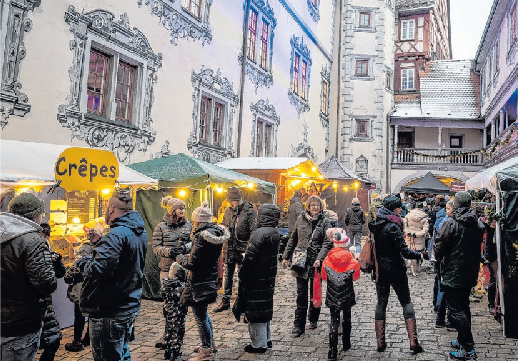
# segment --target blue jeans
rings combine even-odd
[[[1,360],[18,361],[32,361],[35,359],[40,343],[41,327],[38,331],[17,337],[1,337]]]
[[[128,340],[130,336],[132,326],[136,319],[137,313],[131,315],[113,318],[89,318],[89,330],[93,357],[95,361],[122,361],[131,360],[128,344]]]
[[[361,243],[362,231],[358,231],[356,232],[351,232],[350,238],[352,243],[356,246],[356,252],[359,253],[360,253],[361,249]]]
[[[254,348],[267,348],[267,342],[272,340],[271,339],[270,321],[264,323],[249,323],[248,326],[249,334],[252,342],[251,343]]]
[[[208,303],[201,302],[199,303],[195,303],[192,307],[193,314],[197,325],[201,341],[201,346],[205,348],[212,348],[213,327],[211,319],[207,311],[208,307]]]

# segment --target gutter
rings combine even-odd
[[[476,68],[476,64],[478,63],[479,57],[481,54],[483,45],[486,39],[487,34],[491,25],[493,17],[496,12],[496,8],[497,8],[500,2],[499,0],[495,0],[493,4],[487,21],[486,24],[477,52],[475,56],[475,70]]]
[[[338,154],[339,150],[339,134],[341,121],[340,120],[340,100],[341,78],[341,58],[342,30],[341,23],[343,12],[342,14],[343,4],[343,0],[340,0],[339,22],[338,26],[339,30],[338,51],[336,52],[338,57],[338,79],[337,102],[337,112],[336,110],[337,116],[336,133],[335,152],[335,156],[340,163]]]
[[[396,106],[394,105],[391,110],[387,113],[386,120],[387,118],[387,124],[385,137],[386,141],[385,145],[387,150],[386,152],[385,167],[385,193],[391,193],[390,186],[390,161],[391,157],[390,144],[390,120],[391,116],[396,110]]]

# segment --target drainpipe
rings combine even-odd
[[[391,115],[395,112],[396,109],[394,105],[391,110],[387,114],[386,121],[387,119],[386,125],[385,136],[386,140],[385,144],[386,150],[385,155],[386,153],[385,164],[385,193],[391,193],[390,174],[391,155],[390,146],[390,119]]]
[[[237,157],[240,157],[241,141],[242,132],[243,112],[243,106],[244,89],[246,73],[247,49],[247,40],[248,24],[250,8],[250,0],[246,0],[246,4],[245,8],[244,17],[243,42],[242,51],[243,55],[241,67],[240,86],[239,102],[240,102],[238,118],[237,141],[237,149],[236,153]]]
[[[343,0],[340,0],[339,22],[338,27],[339,27],[338,50],[338,79],[337,102],[337,118],[336,133],[335,156],[339,162],[340,160],[339,155],[340,123],[341,125],[340,116],[340,100],[341,78],[341,55],[342,33],[342,28],[341,24],[342,18]]]

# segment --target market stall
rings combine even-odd
[[[74,252],[85,240],[85,227],[103,227],[103,213],[105,204],[115,187],[125,187],[134,193],[138,187],[155,184],[156,181],[119,164],[114,154],[108,151],[95,149],[70,147],[62,145],[5,140],[0,141],[1,158],[1,171],[0,176],[1,192],[1,211],[7,211],[8,202],[19,193],[32,192],[45,201],[45,217],[52,229],[50,241],[53,250],[60,253],[66,266],[70,265],[74,260]],[[67,285],[60,278],[57,291],[53,295],[58,320],[62,328],[73,324],[73,305],[66,297]]]
[[[456,193],[451,191],[449,186],[442,182],[438,179],[429,171],[425,176],[414,183],[402,187],[401,191],[406,193],[427,194],[435,194],[450,195]]]
[[[495,235],[498,259],[498,275],[497,279],[501,308],[503,331],[505,337],[518,338],[518,296],[518,159],[514,158],[487,169],[467,181],[465,186],[467,190],[477,190],[486,189],[496,196],[497,225]]]
[[[136,208],[143,217],[150,242],[154,228],[163,218],[165,211],[160,205],[161,198],[168,195],[183,199],[186,204],[186,217],[191,220],[192,211],[204,201],[208,202],[216,217],[218,209],[226,198],[226,191],[228,187],[235,186],[239,187],[247,200],[253,203],[271,203],[275,194],[275,185],[271,183],[240,173],[179,153],[179,154],[167,156],[129,165],[130,168],[148,176],[158,180],[158,186],[151,189],[137,191],[137,199]],[[152,299],[161,299],[160,288],[158,258],[153,252],[147,252],[143,286],[143,296]]]
[[[275,184],[276,188],[276,202],[281,208],[285,208],[296,189],[304,188],[308,193],[315,192],[320,195],[325,188],[333,183],[326,179],[321,173],[318,168],[312,161],[307,158],[291,157],[241,157],[239,158],[231,158],[217,164],[218,166],[229,169],[255,177]]]

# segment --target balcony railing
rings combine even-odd
[[[396,148],[393,153],[393,163],[406,164],[448,164],[471,165],[484,165],[484,156],[479,150],[475,150],[452,148],[430,149],[408,148]]]

